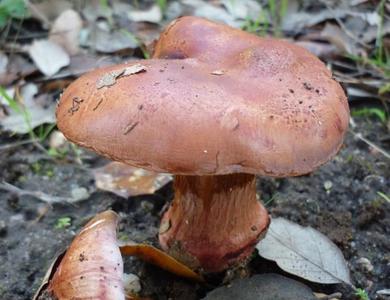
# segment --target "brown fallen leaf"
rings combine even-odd
[[[66,50],[68,54],[73,55],[77,54],[80,50],[79,45],[79,34],[82,28],[82,20],[79,14],[74,10],[70,9],[61,13],[61,14],[55,21],[50,32],[49,36],[49,40],[54,42],[61,46]]]
[[[172,178],[171,175],[158,173],[137,168],[118,162],[111,162],[104,166],[93,171],[97,188],[112,192],[117,195],[126,198],[130,196],[153,193],[169,182]]]
[[[122,255],[132,256],[136,256],[144,261],[155,265],[161,268],[177,275],[183,277],[194,280],[199,282],[203,282],[204,280],[201,276],[193,271],[189,268],[166,253],[150,245],[146,244],[139,244],[132,242],[128,242],[127,244],[120,246],[120,250]]]

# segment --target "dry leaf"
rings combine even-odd
[[[0,50],[0,74],[4,74],[7,70],[8,60],[8,56],[2,52]]]
[[[31,58],[40,71],[47,76],[51,76],[58,72],[62,67],[69,65],[70,61],[69,55],[66,52],[61,46],[57,44],[52,41],[46,40],[35,40],[32,45],[28,47],[28,52]]]
[[[70,55],[76,55],[79,51],[79,34],[82,27],[82,21],[77,11],[70,9],[61,13],[61,14],[55,21],[49,35],[49,40],[54,42],[63,47]]]
[[[325,38],[327,40],[334,45],[343,52],[355,55],[359,55],[359,48],[351,37],[348,36],[339,26],[331,24],[332,23],[326,23],[325,27],[324,28],[321,33],[321,37]]]
[[[194,10],[193,15],[196,16],[206,18],[215,21],[224,23],[234,27],[240,27],[242,22],[238,22],[235,17],[230,14],[224,9],[221,7],[216,6],[206,2],[198,0],[183,0],[182,3],[193,8]]]
[[[86,20],[92,23],[96,22],[98,19],[103,18],[108,19],[112,18],[112,11],[111,7],[106,5],[102,5],[102,1],[100,0],[87,0],[89,1],[85,1],[83,6],[82,13]]]
[[[108,24],[104,25],[106,22],[98,22],[100,23],[93,24],[91,28],[85,30],[85,35],[87,35],[87,40],[85,46],[89,46],[102,53],[112,53],[120,51],[127,49],[134,49],[138,47],[138,42],[130,33],[123,30],[110,30]]]
[[[38,70],[36,67],[26,59],[20,55],[14,54],[7,58],[7,66],[4,72],[0,72],[0,85],[4,86],[8,86],[14,81],[18,79],[23,78],[28,75]]]
[[[210,73],[213,75],[224,75],[225,73],[225,71],[223,70],[215,70]]]
[[[146,71],[146,67],[140,64],[135,64],[135,65],[127,67],[121,70],[112,71],[105,74],[97,81],[96,85],[97,89],[114,85],[116,82],[117,78],[133,75],[142,72]]]
[[[55,107],[54,103],[49,105],[48,107],[44,107],[35,97],[38,92],[38,88],[35,84],[29,83],[21,88],[20,94],[21,96],[22,104],[20,104],[20,109],[25,111],[25,114],[21,111],[17,112],[8,108],[8,115],[0,121],[0,123],[4,129],[12,132],[17,133],[24,134],[29,132],[36,127],[42,124],[49,123],[55,123]]]
[[[172,257],[166,253],[150,245],[144,244],[139,244],[131,242],[121,246],[120,248],[122,255],[135,256],[141,259],[146,262],[153,264],[161,268],[177,275],[183,277],[194,280],[200,282],[204,281],[202,277],[183,264]]]
[[[129,165],[117,162],[111,162],[103,167],[96,169],[93,171],[97,188],[115,193],[120,196],[125,198],[136,195],[153,193],[169,182],[172,178],[170,175],[157,173],[129,166]]]
[[[147,10],[132,10],[128,12],[128,19],[134,22],[146,22],[157,23],[161,22],[162,18],[162,13],[160,7],[157,5],[153,5]]]
[[[78,54],[70,57],[70,65],[50,78],[63,78],[71,76],[77,77],[85,73],[95,69],[104,67],[116,64],[122,62],[118,57],[112,56],[104,56],[84,54]],[[48,83],[45,83],[46,86]]]
[[[235,1],[227,0],[223,0],[221,1],[227,10],[234,18],[244,20],[248,18],[251,19],[256,19],[258,18],[260,14],[262,9],[260,4],[257,1],[253,0],[247,0]]]
[[[52,21],[56,18],[64,11],[72,7],[72,3],[66,0],[58,0],[54,1],[50,0],[44,0],[38,2],[36,0],[33,4],[32,1],[26,1],[26,2],[30,15],[34,18],[40,21],[42,25],[45,29],[49,28]]]
[[[294,41],[295,44],[305,48],[311,52],[313,54],[321,58],[326,59],[332,58],[336,56],[341,54],[342,52],[334,45],[326,43],[322,43],[313,41]]]
[[[288,17],[283,18],[282,23],[282,29],[288,31],[292,29],[297,32],[301,32],[303,28],[311,27],[312,26],[323,22],[327,20],[333,20],[336,18],[341,18],[345,17],[349,12],[345,9],[340,9],[342,8],[333,10],[324,9],[317,13],[311,12],[305,12],[301,11],[291,12],[287,13]]]
[[[328,284],[345,282],[344,283],[351,284],[349,272],[346,262],[341,252],[333,242],[329,240],[326,236],[310,227],[303,227],[299,225],[282,218],[277,218],[272,220],[266,236],[256,247],[262,257],[275,261],[278,266],[287,272],[301,277],[310,281]]]

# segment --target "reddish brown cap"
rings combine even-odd
[[[348,126],[349,110],[344,92],[321,61],[304,49],[281,40],[260,38],[238,30],[194,17],[185,17],[171,24],[157,43],[154,59],[138,61],[94,71],[81,77],[69,86],[64,93],[57,110],[58,127],[71,140],[110,158],[150,170],[192,175],[225,174],[238,172],[279,176],[290,176],[308,173],[331,158],[339,149]],[[180,44],[171,44],[176,39]]]

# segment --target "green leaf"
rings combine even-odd
[[[24,0],[2,0],[0,3],[0,8],[2,8],[6,10],[9,17],[21,19],[24,18],[27,14],[27,8]]]
[[[7,23],[9,19],[9,16],[7,10],[3,7],[0,6],[0,29],[6,26]]]
[[[359,109],[356,109],[352,110],[351,115],[355,117],[367,117],[374,116],[378,118],[381,122],[385,123],[387,118],[385,111],[381,109],[377,108],[363,108]]]
[[[69,217],[62,217],[58,219],[56,224],[55,227],[57,229],[62,229],[70,226],[71,224],[71,218]]]

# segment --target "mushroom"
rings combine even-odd
[[[175,193],[173,202],[162,218],[159,236],[161,247],[175,257],[193,268],[206,272],[218,272],[245,261],[250,255],[255,245],[265,233],[269,223],[269,217],[264,206],[256,199],[255,174],[276,177],[296,176],[306,174],[328,161],[339,149],[348,126],[349,110],[344,92],[321,61],[303,48],[281,40],[258,37],[230,27],[194,17],[183,17],[171,23],[158,40],[152,59],[136,61],[93,71],[79,78],[66,89],[57,108],[58,127],[68,139],[109,158],[149,170],[175,174],[174,187]]]
[[[47,288],[47,293],[53,295],[57,299],[113,299],[120,300],[125,298],[123,279],[123,263],[121,254],[117,243],[116,228],[118,220],[118,216],[114,212],[109,210],[99,214],[86,224],[82,230],[75,238],[62,259]]]

